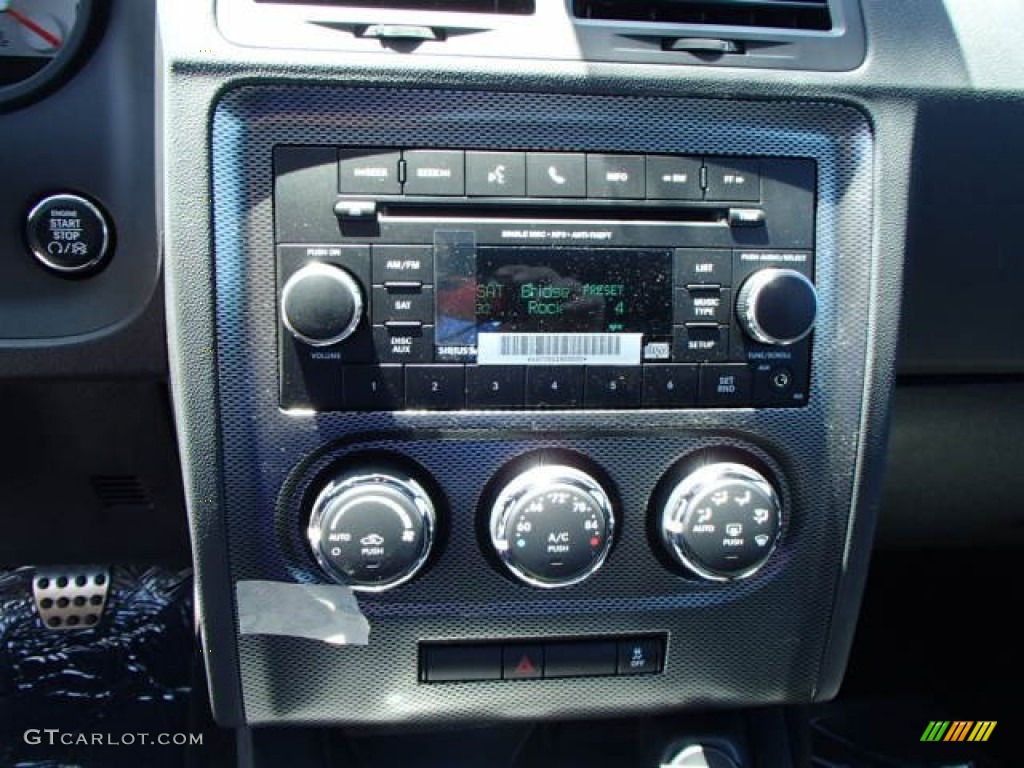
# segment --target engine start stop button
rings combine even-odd
[[[96,272],[104,266],[109,259],[111,248],[111,230],[107,217],[98,206],[82,197],[74,194],[60,194],[47,197],[35,205],[27,216],[26,235],[29,248],[36,260],[47,269],[64,276],[80,276]]]

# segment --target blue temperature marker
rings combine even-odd
[[[526,542],[525,540],[521,538],[517,540],[517,546],[521,548],[522,548],[526,546]]]

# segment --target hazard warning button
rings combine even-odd
[[[544,667],[544,648],[540,645],[517,644],[505,646],[503,650],[503,678],[507,680],[526,679],[539,679],[543,677]]]

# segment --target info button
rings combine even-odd
[[[587,156],[587,192],[589,197],[597,198],[642,199],[645,194],[645,161],[643,156],[629,156],[592,154]]]

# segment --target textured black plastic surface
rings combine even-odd
[[[0,290],[0,363],[11,347],[52,344],[55,338],[75,337],[82,342],[125,325],[140,314],[158,291],[160,266],[156,220],[154,78],[153,3],[114,2],[102,15],[109,18],[102,41],[71,80],[45,98],[0,117],[0,142],[4,146],[1,165],[4,182],[0,189]],[[108,213],[115,236],[111,261],[102,272],[86,280],[67,280],[44,270],[29,253],[24,234],[25,215],[44,197],[63,192],[77,193],[91,199]],[[121,359],[124,369],[136,366]]]
[[[423,720],[639,711],[685,704],[728,704],[807,700],[815,695],[849,528],[859,456],[869,311],[874,293],[870,252],[872,143],[868,124],[858,112],[843,106],[690,100],[277,87],[238,89],[223,98],[213,120],[219,409],[223,439],[224,519],[229,537],[231,578],[317,579],[301,543],[297,498],[278,494],[289,472],[326,444],[399,450],[413,456],[435,476],[447,499],[448,536],[430,572],[407,586],[363,603],[374,630],[368,648],[334,648],[299,639],[247,637],[238,644],[246,717],[250,723]],[[278,142],[624,151],[741,153],[809,157],[818,161],[817,276],[822,296],[810,406],[802,411],[647,412],[639,425],[634,414],[288,414],[276,409],[274,260],[271,210],[272,148]],[[539,446],[573,448],[589,455],[613,480],[624,510],[621,536],[604,569],[589,582],[554,594],[542,594],[505,580],[479,555],[474,520],[481,488],[502,463]],[[786,481],[789,524],[775,560],[751,581],[725,587],[700,585],[669,572],[650,552],[644,524],[648,496],[664,471],[687,452],[708,443],[747,444]],[[671,634],[665,675],[652,684],[627,680],[552,683],[528,702],[477,683],[441,695],[416,688],[415,640],[427,638],[559,635],[667,630]],[[404,439],[415,428],[419,441]]]

